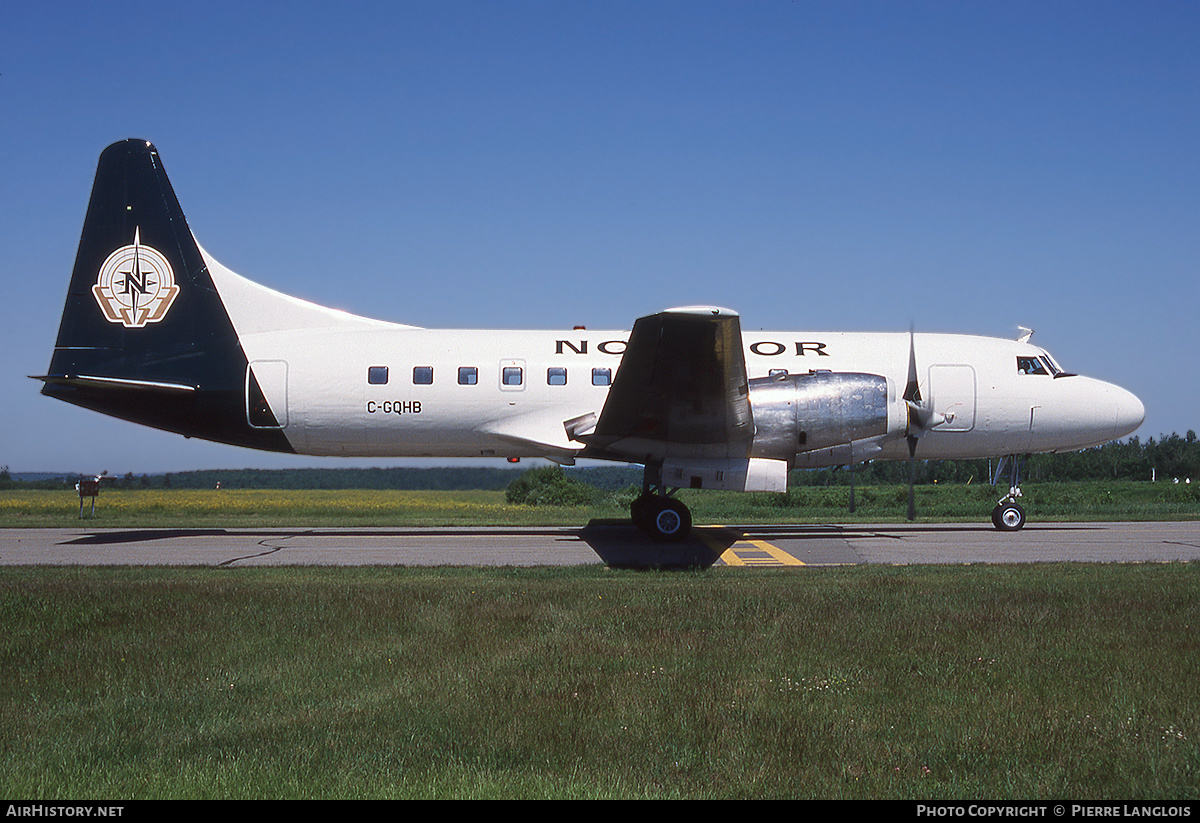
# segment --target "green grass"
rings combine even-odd
[[[1196,799],[1200,794],[1200,588],[1198,564],[1086,566],[1027,566],[710,570],[704,573],[633,573],[598,569],[324,569],[0,568],[0,794],[22,798],[585,797],[1069,798]],[[574,524],[626,514],[625,494],[570,508],[507,506],[502,492],[104,491],[94,519],[79,520],[74,492],[0,492],[0,526],[181,527],[509,524]],[[682,492],[702,523],[903,521],[907,494],[904,487],[859,487],[857,513],[847,512],[848,488],[799,487],[784,496]],[[1200,518],[1196,485],[1074,483],[1026,487],[1031,520]],[[918,487],[919,520],[986,520],[997,490],[978,486]]]
[[[646,573],[598,569],[198,568],[0,568],[0,795],[24,798],[740,798],[1049,798],[1196,799],[1200,794],[1200,564],[893,567]]]
[[[569,507],[509,505],[502,491],[451,492],[447,491],[288,490],[104,490],[97,501],[95,518],[91,517],[90,501],[84,512],[88,525],[120,527],[258,527],[283,523],[296,526],[431,525],[583,525],[593,518],[627,517],[632,491],[598,495],[594,505]],[[906,518],[907,488],[903,486],[869,486],[856,488],[857,512],[848,512],[849,487],[797,487],[783,495],[684,491],[679,494],[692,508],[697,523],[899,522]],[[1167,520],[1200,518],[1200,484],[1124,482],[1033,483],[1022,500],[1031,521],[1064,520]],[[79,499],[73,491],[0,491],[0,527],[68,527],[80,525]],[[945,484],[916,487],[918,520],[987,522],[1001,491],[988,485]]]

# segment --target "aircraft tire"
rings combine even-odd
[[[655,498],[645,508],[646,531],[655,542],[669,543],[680,542],[686,539],[690,533],[692,522],[690,512],[684,504],[672,498]]]
[[[1003,531],[1018,531],[1025,525],[1026,515],[1022,507],[1015,503],[1004,503],[996,506],[992,513],[992,522],[997,529]]]

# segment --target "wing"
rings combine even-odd
[[[749,459],[754,429],[738,314],[722,308],[692,307],[667,311],[641,318],[635,323],[622,361],[594,430],[577,438],[587,443],[585,455],[630,461],[662,467],[664,481],[672,485],[708,488],[786,488],[786,467],[780,462]]]
[[[721,308],[690,307],[662,312],[639,319],[634,325],[629,341],[605,404],[592,432],[572,436],[588,444],[583,455],[623,460],[657,467],[664,486],[776,491],[786,490],[786,463],[749,457],[755,430],[749,398],[749,390],[738,314]]]

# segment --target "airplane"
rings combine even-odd
[[[886,460],[1013,458],[1032,453],[1073,451],[1119,439],[1142,424],[1145,408],[1135,395],[1113,384],[1069,373],[1025,334],[1016,340],[957,334],[891,333],[743,332],[738,313],[715,305],[674,308],[639,317],[629,330],[438,330],[375,320],[297,299],[243,278],[214,259],[194,239],[154,145],[134,138],[113,144],[101,153],[57,339],[41,393],[104,414],[191,437],[258,449],[318,456],[545,458],[565,466],[586,458],[643,465],[643,493],[631,504],[631,521],[657,542],[681,541],[691,532],[692,514],[675,495],[680,488],[786,492],[789,470]],[[1015,532],[1026,523],[1016,471],[1009,490],[992,511],[993,526]]]

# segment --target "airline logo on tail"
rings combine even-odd
[[[101,267],[92,291],[107,320],[120,324],[127,328],[140,328],[163,319],[181,289],[174,283],[174,273],[166,257],[154,248],[140,243],[140,229],[136,229],[133,244],[124,246],[111,253]]]

